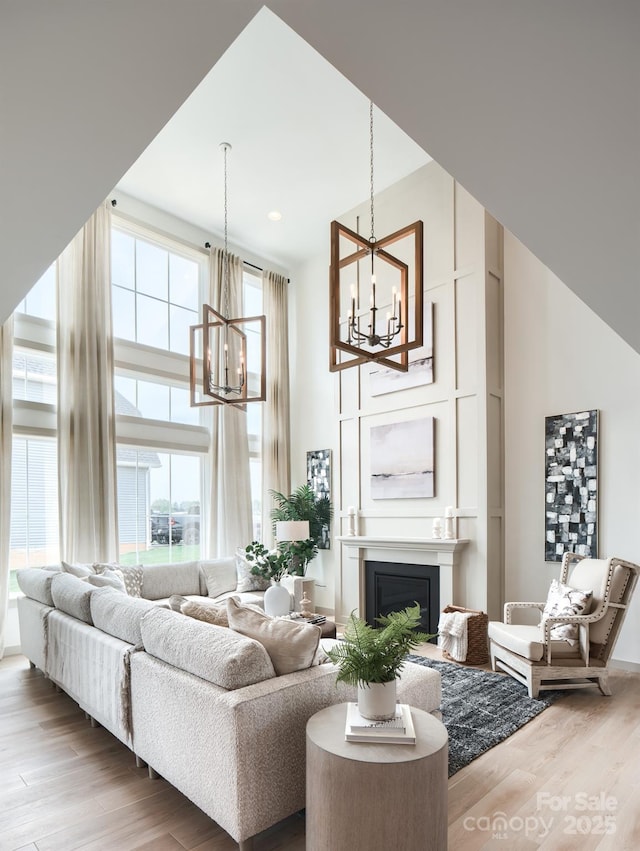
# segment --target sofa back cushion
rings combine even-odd
[[[143,577],[142,596],[149,600],[155,600],[167,598],[174,594],[187,595],[200,595],[200,576],[199,561],[171,564],[143,565]]]
[[[67,573],[53,574],[51,585],[51,593],[54,605],[57,609],[91,625],[93,624],[90,608],[90,599],[95,587],[77,577]]]
[[[51,587],[52,579],[57,574],[50,570],[38,568],[24,568],[17,571],[17,576],[18,586],[26,596],[48,606],[53,606],[54,604],[51,592]]]
[[[113,588],[97,588],[90,598],[90,609],[94,625],[102,631],[134,645],[142,644],[141,622],[144,615],[150,610],[155,608],[155,604],[151,601],[128,596]]]
[[[156,608],[144,615],[141,624],[142,643],[149,654],[177,668],[182,669],[229,691],[275,677],[275,672],[267,652],[261,644],[227,629],[199,621],[172,610]]]
[[[204,579],[205,587],[204,591],[209,597],[214,598],[226,593],[235,591],[237,584],[237,575],[236,562],[234,557],[230,557],[211,560],[200,561],[200,569]]]

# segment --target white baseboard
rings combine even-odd
[[[628,671],[633,672],[640,673],[640,663],[631,661],[611,659],[609,663],[609,668],[614,669]]]
[[[20,645],[15,645],[13,646],[5,647],[3,656],[11,656],[22,655],[22,650]]]

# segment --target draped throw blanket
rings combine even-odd
[[[453,659],[460,662],[464,662],[467,656],[468,642],[468,621],[473,613],[467,613],[455,612],[447,613],[443,612],[440,616],[438,627],[438,645],[443,651],[448,653]]]
[[[114,407],[110,261],[110,211],[104,203],[94,214],[61,255],[58,262],[57,345],[58,371],[58,437],[60,546],[62,559],[71,562],[115,561],[118,555],[117,522],[115,413]]]

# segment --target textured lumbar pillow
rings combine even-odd
[[[236,592],[264,591],[271,585],[270,580],[258,576],[251,573],[251,565],[246,559],[243,549],[238,549],[236,553],[237,585]]]
[[[250,608],[240,603],[234,598],[228,598],[227,603],[227,612],[230,628],[261,643],[268,652],[277,675],[281,675],[308,668],[317,662],[316,657],[321,635],[320,627],[304,623],[300,623],[284,618],[273,618],[254,608]]]
[[[180,611],[187,616],[218,626],[229,627],[229,623],[226,608],[222,606],[187,600],[180,606]]]
[[[553,578],[549,591],[542,617],[543,623],[548,617],[578,615],[587,613],[592,597],[592,591],[584,591],[561,583]],[[571,644],[575,644],[578,637],[578,624],[557,624],[550,629],[551,639],[567,641]]]

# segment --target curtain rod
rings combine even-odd
[[[258,271],[263,272],[264,270],[263,268],[246,260],[242,260],[243,264],[248,266]],[[115,208],[117,205],[117,200],[114,196],[110,202],[112,207]],[[210,249],[212,244],[208,241],[204,243],[205,249]],[[119,213],[119,215],[123,215],[133,221],[138,223],[137,219],[130,217],[125,214]],[[291,283],[290,278],[286,277],[287,283]],[[146,225],[147,227],[151,228],[154,226]],[[178,239],[177,237],[173,236],[172,239]],[[171,237],[171,234],[167,234],[167,236]]]

